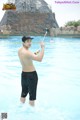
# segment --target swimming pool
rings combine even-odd
[[[55,38],[51,39],[50,37],[46,37],[45,42],[45,54],[44,58],[42,62],[35,62],[34,60],[34,64],[38,73],[39,78],[38,85],[37,98],[36,105],[34,109],[31,109],[28,105],[28,96],[26,102],[24,106],[20,106],[20,100],[19,102],[21,90],[21,83],[20,77],[21,71],[21,67],[17,53],[18,50],[22,45],[20,36],[13,36],[6,39],[0,39],[0,114],[3,113],[7,113],[8,115],[8,120],[45,120],[43,119],[50,120],[80,120],[80,39],[76,38]],[[31,50],[34,51],[41,47],[39,47],[39,43],[42,38],[40,35],[33,40]]]

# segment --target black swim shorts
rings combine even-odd
[[[37,72],[36,71],[30,72],[23,72],[22,70],[21,78],[21,82],[22,90],[21,97],[26,97],[29,92],[29,100],[36,100],[37,84],[38,80]]]

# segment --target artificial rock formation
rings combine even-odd
[[[56,28],[58,28],[58,26],[57,22],[55,18],[55,13],[52,13],[52,11],[48,4],[43,0],[33,0],[35,1],[31,0],[15,0],[16,8],[17,8],[16,11],[12,10],[10,10],[6,11],[0,23],[0,29],[4,34],[8,33],[9,34],[14,35],[18,34],[17,35],[27,34],[26,35],[28,34],[33,35],[39,35],[44,34],[44,29],[47,28],[49,29],[53,27]],[[6,33],[5,32],[6,30]]]

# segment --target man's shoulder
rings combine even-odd
[[[21,47],[17,50],[19,51],[23,48]]]
[[[24,49],[22,48],[24,47],[22,47],[18,49],[18,55],[25,54],[26,53]]]
[[[19,54],[22,48],[19,48],[18,51]]]

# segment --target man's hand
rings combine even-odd
[[[45,46],[44,42],[42,41],[40,42],[41,48],[44,48]]]

